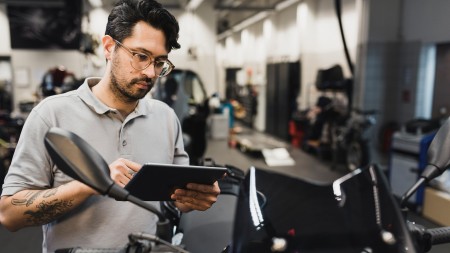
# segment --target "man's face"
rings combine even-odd
[[[131,36],[123,40],[122,43],[124,47],[116,46],[113,58],[111,64],[111,89],[116,97],[126,102],[132,102],[144,97],[151,89],[158,77],[156,76],[153,63],[143,70],[137,70],[131,66],[132,53],[146,54],[153,60],[158,57],[167,57],[168,53],[165,48],[165,38],[163,32],[154,28],[143,22],[138,22],[134,28]],[[132,51],[131,54],[128,49]]]

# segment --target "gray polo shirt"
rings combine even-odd
[[[109,108],[95,97],[90,88],[99,82],[100,78],[88,78],[78,90],[46,98],[34,108],[28,117],[23,128],[14,156],[3,186],[2,195],[12,195],[19,191],[27,189],[46,189],[59,186],[73,180],[55,166],[45,149],[44,142],[44,136],[51,127],[59,127],[73,132],[88,142],[93,148],[99,152],[108,164],[121,157],[143,164],[147,162],[185,164],[189,163],[188,157],[183,147],[181,126],[173,110],[165,104],[157,100],[146,98],[140,100],[134,112],[124,119],[117,110]],[[57,220],[43,226],[43,252],[52,252],[60,248],[76,247],[93,248],[100,248],[123,247],[128,241],[127,235],[132,232],[141,232],[154,233],[157,217],[141,208],[127,202],[122,202],[103,196],[92,196],[76,209]],[[152,202],[158,209],[160,202]]]

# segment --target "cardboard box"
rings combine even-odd
[[[444,226],[450,226],[450,194],[445,192],[441,191],[428,187],[425,190],[424,203],[422,215],[426,218],[434,222],[439,225]]]

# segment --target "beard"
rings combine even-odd
[[[114,95],[121,100],[125,102],[135,102],[140,99],[144,97],[151,89],[155,81],[150,78],[145,77],[141,78],[134,78],[129,82],[123,79],[118,78],[115,73],[117,73],[119,68],[115,63],[111,70],[111,89]],[[142,82],[146,83],[148,88],[146,89],[136,88],[135,85]],[[118,62],[113,62],[116,63]]]

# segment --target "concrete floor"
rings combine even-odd
[[[329,163],[295,148],[290,147],[285,143],[257,132],[248,131],[247,129],[237,137],[242,138],[247,138],[253,141],[255,145],[270,145],[286,147],[296,164],[292,166],[274,167],[268,167],[262,158],[245,154],[236,148],[230,148],[228,144],[227,140],[209,140],[207,151],[205,156],[213,159],[218,164],[229,164],[247,171],[252,166],[262,169],[270,170],[311,181],[317,183],[329,183],[345,174],[345,170],[339,168],[332,170]],[[0,224],[0,253],[20,252],[21,253],[36,253],[41,252],[41,247],[42,235],[40,227],[27,228],[14,233],[7,232]],[[409,218],[428,228],[435,227],[436,225],[420,217],[420,215],[412,214]],[[428,252],[435,253],[446,253],[450,252],[450,245],[438,245]]]

